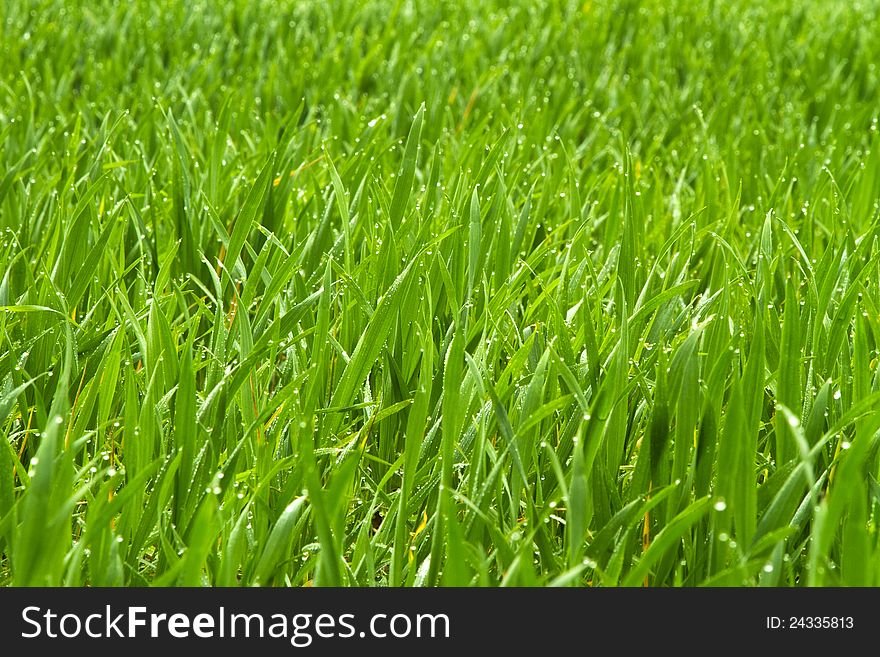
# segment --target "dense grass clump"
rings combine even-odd
[[[37,0],[6,3],[0,35],[0,583],[18,585],[874,585],[880,583],[878,534],[880,394],[880,144],[880,3],[795,0],[556,2],[262,1],[197,2]]]

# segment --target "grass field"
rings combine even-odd
[[[880,143],[880,3],[821,0],[549,2],[262,1],[199,2],[35,0],[5,3],[0,15],[0,583],[8,585],[358,585],[824,586],[880,584],[880,432]]]

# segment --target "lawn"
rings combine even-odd
[[[465,2],[236,0],[209,2],[27,0],[3,5],[0,28],[0,585],[181,586],[823,586],[880,584],[880,369],[880,137],[880,3],[822,0]]]

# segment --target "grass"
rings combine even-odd
[[[880,3],[785,0],[562,2],[181,2],[9,2],[0,15],[0,478],[0,583],[8,585],[378,585],[807,586],[879,584],[880,376],[880,157],[878,122]]]

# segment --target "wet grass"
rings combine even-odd
[[[9,2],[0,21],[0,469],[0,582],[16,585],[874,585],[878,583],[879,288],[878,3],[812,2],[391,2],[95,2]]]

